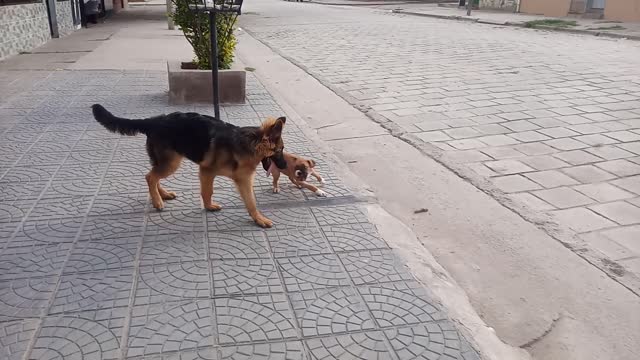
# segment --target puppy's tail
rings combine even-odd
[[[108,130],[112,132],[124,135],[133,136],[139,133],[147,134],[149,125],[147,121],[143,120],[119,118],[115,116],[103,107],[104,106],[95,103],[92,107],[93,115],[96,120]]]

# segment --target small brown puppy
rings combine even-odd
[[[267,176],[272,175],[273,177],[273,192],[278,194],[279,190],[278,182],[281,174],[288,176],[291,182],[299,188],[305,188],[313,192],[316,196],[325,197],[326,193],[317,187],[306,182],[308,176],[311,175],[315,177],[321,184],[325,183],[323,178],[315,171],[315,163],[312,159],[307,159],[284,152],[283,153],[283,158],[285,159],[287,166],[283,169],[279,169],[273,161],[269,158],[264,159],[262,162],[263,167],[267,172]]]

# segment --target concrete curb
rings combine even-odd
[[[428,17],[441,19],[462,21],[493,25],[515,27],[539,30],[555,31],[575,34],[588,35],[617,39],[624,39],[636,41],[640,41],[640,35],[629,35],[596,31],[577,29],[568,29],[566,28],[541,26],[532,28],[527,27],[524,23],[504,22],[487,20],[471,17],[466,17],[454,15],[446,15],[423,13],[401,10],[392,10],[393,13],[415,16]]]

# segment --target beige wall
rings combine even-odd
[[[570,8],[571,0],[521,0],[520,12],[524,13],[541,15],[559,17],[567,16]],[[627,0],[618,0],[621,1],[629,1]]]
[[[606,0],[605,5],[605,10],[604,15],[606,20],[633,21],[640,21],[640,0]]]

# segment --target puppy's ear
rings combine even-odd
[[[314,160],[310,159],[309,158],[308,163],[310,168],[315,168],[316,164]]]
[[[269,158],[265,158],[261,160],[262,164],[262,165],[265,171],[269,171],[269,169],[271,165],[271,159]]]
[[[277,119],[270,118],[264,121],[261,127],[262,132],[264,137],[269,139],[270,141],[274,142],[281,138],[282,133],[284,125],[287,118],[281,117]]]

